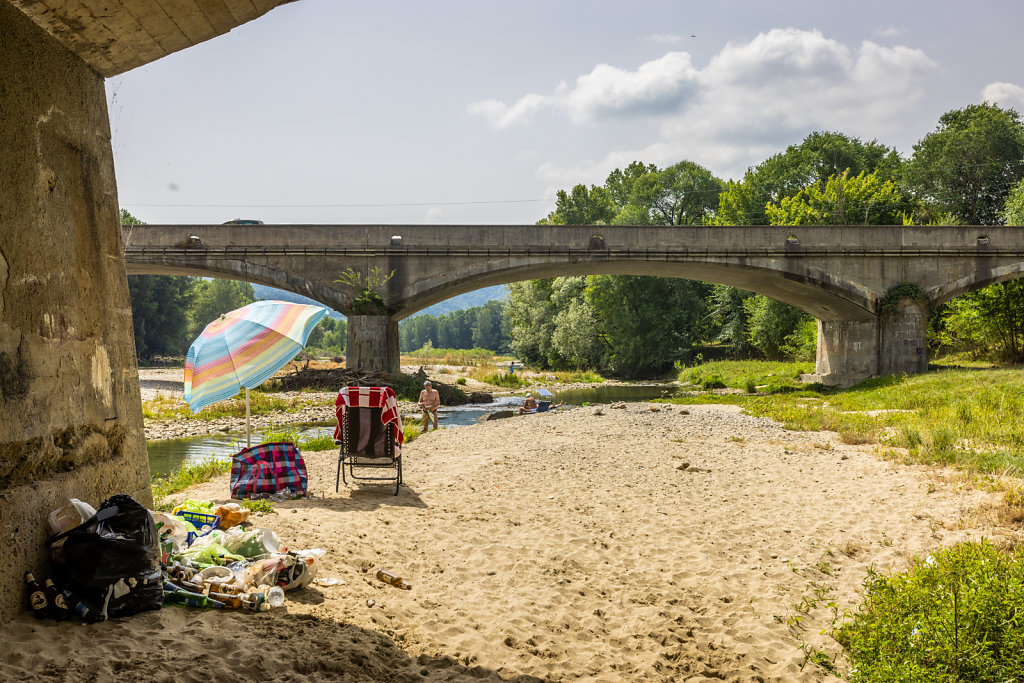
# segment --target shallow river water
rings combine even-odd
[[[152,477],[165,477],[184,464],[200,462],[210,458],[228,460],[245,446],[245,433],[227,433],[223,434],[154,441],[147,442]],[[588,403],[608,403],[616,401],[643,401],[672,395],[677,387],[667,384],[645,384],[641,385],[614,385],[558,391],[554,392],[554,401],[574,405],[582,405]],[[456,427],[475,424],[488,415],[501,410],[516,410],[525,400],[520,396],[505,396],[487,404],[472,404],[442,408],[438,415],[440,427]],[[301,439],[324,435],[333,435],[334,423],[324,424],[280,425],[281,429],[294,428],[299,430]],[[260,434],[253,432],[253,443],[259,443]]]

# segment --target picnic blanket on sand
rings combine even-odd
[[[382,408],[381,417],[381,422],[384,426],[390,422],[396,422],[397,441],[399,446],[404,442],[404,433],[396,397],[391,387],[342,387],[336,399],[336,415],[338,420],[334,433],[334,439],[339,442],[342,440],[341,426],[343,413],[349,408]]]

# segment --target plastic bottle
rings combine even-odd
[[[265,593],[266,603],[272,608],[279,607],[284,604],[285,598],[285,591],[279,586],[273,586]]]
[[[49,610],[49,602],[43,587],[34,577],[31,572],[27,571],[24,574],[29,605],[35,618],[40,619],[47,617]]]
[[[71,611],[63,594],[55,585],[51,579],[46,579],[44,590],[50,604],[50,615],[58,621],[64,621],[72,619]]]
[[[376,578],[381,581],[389,584],[403,590],[410,590],[412,585],[400,577],[392,573],[382,569],[378,569],[376,573]]]
[[[241,597],[242,604],[244,608],[254,611],[266,611],[270,609],[270,605],[266,601],[265,595],[262,593],[250,593]]]

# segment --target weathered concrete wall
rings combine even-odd
[[[5,553],[0,568],[0,622],[10,618],[23,604],[22,571],[31,567],[45,575],[49,566],[43,546],[46,515],[72,496],[96,505],[114,493],[127,493],[151,505],[143,426],[103,82],[97,74],[5,0],[0,0],[0,431],[0,531]]]
[[[384,372],[397,375],[400,371],[399,338],[397,322],[386,315],[349,315],[347,326],[347,367],[351,369]]]
[[[891,312],[883,312],[881,319],[881,337],[879,359],[879,375],[924,373],[928,368],[928,359],[926,341],[928,320],[926,304],[908,299],[899,300]]]
[[[879,328],[877,319],[864,321],[818,321],[818,328],[816,370],[817,379],[830,386],[850,386],[878,373]]]

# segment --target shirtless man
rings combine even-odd
[[[423,409],[423,424],[424,432],[429,431],[429,426],[432,421],[435,430],[438,430],[437,411],[441,404],[440,396],[438,391],[432,388],[430,380],[424,382],[424,387],[419,396],[418,405]]]

